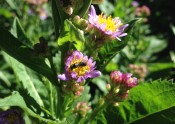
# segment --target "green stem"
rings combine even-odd
[[[84,124],[91,124],[92,122],[98,114],[98,113],[102,111],[109,105],[110,105],[108,101],[107,103],[104,98],[100,100],[98,104],[97,104],[95,108],[90,115],[84,122]],[[105,103],[102,103],[103,102]]]
[[[59,117],[60,120],[64,119],[63,118],[62,110],[63,98],[61,94],[62,94],[61,90],[62,91],[61,87],[62,89],[61,83],[58,82],[58,79],[57,82],[54,83],[58,85],[56,85],[57,90],[56,88],[57,92],[57,99],[58,97],[57,101],[58,99],[57,103],[58,101],[57,105],[57,109],[55,109],[56,116]],[[50,51],[50,56],[48,57],[51,67],[52,70],[56,78],[57,78],[57,75],[55,66],[53,62],[53,56],[52,58],[51,53]]]
[[[57,109],[57,113],[56,113],[58,118],[61,120],[64,118],[63,113],[63,109],[62,111],[63,107],[62,109],[63,103],[63,98],[61,94],[61,88],[59,87],[57,87],[57,92],[58,100]]]
[[[53,89],[51,83],[49,83],[50,93],[50,107],[52,116],[55,116],[54,107],[53,93]]]
[[[92,2],[92,0],[86,0],[82,8],[84,9],[80,11],[79,16],[82,17],[85,15],[85,12],[86,14]]]

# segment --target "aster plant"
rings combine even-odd
[[[138,119],[144,116],[148,113],[155,113],[173,105],[173,103],[169,101],[166,105],[157,107],[154,110],[149,108],[157,106],[157,102],[155,101],[148,100],[149,96],[153,94],[159,100],[164,97],[162,92],[166,91],[170,94],[165,87],[168,87],[172,91],[174,86],[167,81],[155,81],[152,83],[139,83],[136,77],[132,74],[128,72],[122,72],[119,70],[114,70],[110,73],[106,73],[105,69],[109,62],[126,46],[128,41],[132,35],[133,28],[139,19],[134,19],[128,22],[124,22],[118,17],[106,16],[103,12],[98,16],[92,3],[99,4],[104,0],[69,0],[65,2],[64,0],[53,0],[51,1],[53,23],[55,28],[56,29],[52,31],[55,36],[55,41],[53,42],[45,40],[44,36],[38,39],[38,43],[33,44],[26,35],[20,23],[19,19],[15,19],[11,32],[4,29],[0,28],[0,48],[4,51],[3,54],[7,62],[11,63],[11,66],[19,81],[17,89],[4,98],[0,98],[0,107],[2,112],[0,114],[0,123],[8,124],[11,123],[17,124],[30,123],[65,124],[97,124],[101,123],[105,124],[122,123],[129,123]],[[92,85],[97,81],[97,83],[102,83],[97,80],[104,76],[103,73],[107,75],[108,79],[104,80],[105,84],[103,88],[105,92],[101,93],[92,93],[93,88]],[[36,5],[41,5],[49,1],[45,0],[37,1],[26,0],[28,3]],[[152,86],[157,89],[156,94],[151,90]],[[143,107],[145,113],[139,111],[138,107]],[[54,50],[52,48],[56,43],[56,46]],[[151,102],[152,106],[146,106]],[[163,91],[159,90],[158,88],[163,89]],[[145,92],[150,94],[144,95]],[[10,107],[12,109],[5,110]],[[140,114],[136,114],[138,110]]]

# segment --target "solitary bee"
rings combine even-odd
[[[78,62],[80,63],[75,63],[70,66],[70,70],[72,70],[78,67],[82,67],[88,65],[84,62]]]

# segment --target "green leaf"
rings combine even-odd
[[[20,95],[19,92],[15,91],[11,95],[2,99],[0,99],[0,107],[16,106],[20,107],[21,108],[31,116],[39,119],[40,120],[47,122],[54,123],[56,124],[56,120],[54,119],[40,108],[40,107],[32,97],[31,97],[24,92],[23,91]],[[42,116],[39,114],[44,114],[44,116]],[[21,96],[22,95],[24,96]]]
[[[148,74],[147,78],[156,79],[160,78],[159,77],[163,78],[167,77],[171,75],[172,68],[175,68],[175,63],[149,63],[147,67],[148,67],[149,74]]]
[[[0,48],[10,55],[11,56],[18,60],[18,61],[22,63],[28,67],[32,69],[40,74],[41,74],[48,78],[52,83],[56,85],[57,79],[51,70],[49,66],[45,63],[45,59],[37,56],[36,55],[33,49],[27,47],[7,31],[1,28],[0,29]]]
[[[109,1],[105,1],[101,4],[99,4],[99,7],[102,12],[104,12],[105,15],[110,15],[114,10],[114,5]]]
[[[150,56],[154,54],[155,53],[157,53],[161,51],[167,47],[167,41],[161,38],[160,38],[153,36],[149,36],[149,41],[150,43],[148,47],[145,52],[147,55],[148,56]]]
[[[121,124],[126,123],[126,124],[129,123],[137,121],[137,120],[146,118],[148,116],[152,116],[152,115],[168,109],[172,107],[175,107],[175,101],[174,103],[175,95],[175,86],[172,82],[165,80],[162,81],[156,80],[150,83],[142,83],[140,84],[136,87],[132,89],[129,93],[129,98],[125,101],[118,104],[120,104],[118,108],[113,108],[115,107],[108,108],[105,114],[109,124],[114,124],[114,122],[117,122]]]
[[[99,59],[97,61],[98,68],[101,70],[103,70],[105,67],[114,56],[118,53],[126,46],[129,39],[130,39],[130,35],[132,34],[132,30],[135,24],[139,19],[134,19],[136,20],[133,20],[127,23],[128,25],[129,23],[129,25],[126,30],[126,34],[127,33],[129,34],[125,37],[121,39],[123,40],[121,41],[114,40],[107,43],[100,49],[98,56]]]
[[[54,0],[52,0],[52,16],[54,24],[56,36],[57,39],[60,33],[61,25],[61,20],[58,9],[57,8],[56,1]]]
[[[13,25],[11,29],[11,33],[17,38],[20,40],[18,41],[20,41],[26,45],[31,46],[32,46],[32,42],[28,39],[30,38],[27,38],[25,32],[24,34],[24,29],[22,27],[18,18],[16,16],[13,22]]]
[[[31,96],[35,99],[40,106],[44,106],[43,102],[37,91],[32,78],[35,78],[32,76],[31,78],[31,75],[27,72],[27,68],[22,64],[18,62],[18,61],[11,57],[6,54],[5,57],[7,57],[8,60],[10,65],[11,65],[16,75],[21,82],[22,82],[24,89],[28,89],[27,90]],[[38,79],[37,82],[34,83],[41,83]]]
[[[170,107],[172,108],[167,109],[151,115],[139,120],[133,122],[132,124],[150,124],[156,122],[158,124],[174,124],[175,122],[175,117],[174,115],[175,111],[175,107]]]
[[[74,26],[71,21],[67,20],[65,20],[64,24],[64,28],[60,35],[60,37],[58,39],[58,45],[59,45],[61,50],[63,51],[63,49],[69,50],[67,49],[71,48],[75,48],[74,47],[79,50],[83,49],[83,44],[85,40],[84,37],[84,33],[79,29]],[[69,48],[68,48],[67,44],[70,43]]]
[[[0,15],[5,16],[3,17],[9,18],[13,17],[13,14],[10,12],[11,11],[4,8],[0,8]]]
[[[85,0],[83,5],[82,9],[80,9],[78,14],[76,15],[80,15],[78,16],[83,17],[87,12],[92,2],[92,0]]]

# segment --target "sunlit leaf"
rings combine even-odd
[[[155,114],[175,106],[175,101],[174,103],[175,95],[175,86],[172,81],[168,81],[164,80],[163,81],[157,80],[150,83],[143,83],[132,89],[129,93],[129,99],[125,101],[118,104],[120,104],[118,108],[113,108],[115,107],[108,108],[106,113],[105,114],[108,119],[108,123],[113,124],[116,122],[123,124],[124,123],[129,123],[134,122],[140,119],[143,119],[149,116],[152,116],[152,114]],[[152,123],[151,121],[147,120],[147,122]]]
[[[61,50],[65,49],[68,50],[69,48],[73,48],[74,47],[79,50],[81,50],[83,48],[83,44],[85,40],[84,37],[83,31],[82,31],[74,26],[71,21],[67,20],[65,20],[64,24],[64,28],[60,35],[60,37],[58,39],[58,45],[59,45]],[[69,46],[68,45],[67,47],[68,43],[70,43]]]
[[[114,56],[118,53],[126,46],[129,39],[130,39],[130,34],[131,36],[133,27],[138,20],[139,19],[134,19],[136,20],[133,20],[128,23],[129,25],[126,30],[126,32],[129,34],[123,38],[122,37],[122,41],[114,40],[107,43],[101,48],[98,54],[99,60],[97,60],[97,63],[99,64],[97,64],[101,71],[102,70],[105,68],[105,67]]]

